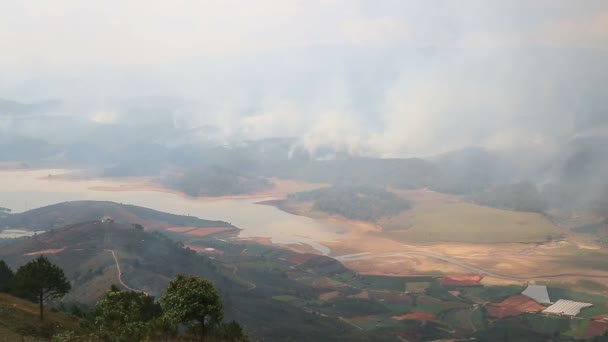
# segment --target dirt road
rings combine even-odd
[[[111,252],[115,262],[118,274],[118,280],[121,285],[128,290],[136,292],[141,292],[147,294],[145,291],[134,289],[130,287],[126,284],[124,282],[122,279],[122,271],[114,250],[106,249],[104,250],[110,252]]]

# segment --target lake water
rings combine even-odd
[[[0,207],[6,207],[16,213],[61,202],[80,200],[104,200],[140,206],[174,214],[191,215],[205,219],[226,221],[242,229],[239,237],[269,237],[273,243],[288,244],[300,243],[309,245],[324,254],[328,254],[331,250],[322,244],[323,241],[335,241],[347,227],[341,225],[290,214],[271,206],[254,204],[257,202],[270,199],[259,198],[251,199],[194,199],[167,192],[130,190],[126,191],[108,191],[92,190],[91,187],[116,187],[127,184],[128,181],[114,180],[83,180],[73,181],[47,176],[69,173],[69,170],[46,169],[48,170],[22,170],[0,171]]]
[[[37,234],[41,234],[45,232],[46,231],[28,231],[16,229],[5,229],[7,230],[0,231],[0,239],[8,239],[24,237],[29,236],[33,236]]]

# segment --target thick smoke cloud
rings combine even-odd
[[[327,145],[348,153],[389,157],[429,155],[469,146],[483,146],[494,149],[523,151],[535,156],[557,153],[562,145],[581,136],[606,137],[608,126],[608,6],[604,1],[385,1],[378,3],[363,1],[178,1],[109,1],[90,3],[62,0],[48,4],[26,1],[4,1],[0,7],[0,74],[0,97],[28,102],[57,97],[64,101],[66,113],[100,124],[157,122],[180,128],[207,127],[199,133],[222,143],[272,137],[298,137],[301,146],[311,151]]]

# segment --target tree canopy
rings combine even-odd
[[[12,269],[2,260],[0,260],[0,292],[9,292],[11,289],[14,276],[14,273]]]
[[[49,300],[63,297],[71,289],[71,285],[67,280],[62,269],[51,263],[45,256],[41,255],[39,257],[20,267],[16,273],[14,279],[14,290],[17,295],[39,304],[40,310],[40,320],[44,320],[44,303]]]
[[[145,339],[150,334],[152,327],[151,322],[156,319],[162,316],[162,310],[159,304],[154,301],[154,297],[141,292],[129,291],[122,291],[113,285],[96,304],[94,309],[91,314],[93,323],[104,339],[108,338],[114,341],[137,341]]]
[[[501,185],[490,188],[471,197],[477,203],[493,207],[525,212],[533,212],[542,213],[546,208],[546,202],[533,183],[529,182],[520,182],[518,183]]]
[[[223,305],[221,301],[219,293],[214,287],[212,283],[205,279],[195,276],[178,275],[175,279],[170,282],[164,295],[161,299],[161,305],[164,311],[164,314],[168,321],[176,325],[182,324],[188,327],[202,336],[208,334],[210,330],[220,324],[223,318]]]
[[[314,209],[331,214],[337,214],[350,219],[360,220],[374,222],[383,217],[395,215],[410,208],[409,202],[393,193],[377,187],[369,186],[335,186],[305,192],[293,193],[288,196],[289,199],[299,201],[314,201]]]

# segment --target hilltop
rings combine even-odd
[[[161,293],[169,279],[180,273],[198,273],[215,278],[210,269],[210,265],[206,263],[194,263],[195,252],[188,249],[184,249],[180,243],[171,240],[158,233],[149,233],[135,225],[98,220],[69,225],[5,247],[0,252],[0,256],[13,266],[20,265],[41,254],[45,255],[62,267],[75,287],[65,300],[92,304],[114,283],[122,281],[129,287],[157,295]],[[123,273],[121,279],[117,278],[117,263]]]
[[[100,220],[105,217],[110,218],[117,223],[138,224],[153,230],[175,227],[197,227],[201,228],[222,227],[229,228],[233,231],[239,230],[227,222],[221,221],[204,220],[193,216],[176,215],[142,207],[106,201],[73,201],[60,203],[31,210],[21,213],[10,214],[0,218],[0,228],[8,227],[29,230],[48,230],[82,222]]]
[[[90,221],[63,227],[16,242],[0,250],[0,259],[4,260],[14,269],[42,253],[64,270],[72,285],[72,291],[62,300],[65,306],[91,307],[112,284],[157,296],[162,294],[168,282],[178,274],[194,274],[210,280],[221,292],[226,308],[225,317],[241,322],[247,331],[254,337],[276,339],[280,336],[295,336],[293,340],[319,339],[325,336],[335,336],[335,340],[351,339],[359,334],[355,328],[337,318],[320,318],[316,314],[272,298],[285,293],[286,288],[290,292],[312,294],[316,290],[308,285],[302,284],[285,276],[284,271],[287,265],[280,266],[280,272],[274,265],[278,258],[293,256],[295,252],[283,251],[269,260],[267,255],[251,254],[245,250],[249,248],[253,251],[256,245],[241,245],[222,242],[214,239],[208,241],[223,245],[216,250],[224,252],[226,257],[221,260],[216,258],[198,254],[181,243],[170,239],[158,232],[148,232],[136,226],[108,221]],[[306,269],[318,268],[347,272],[350,278],[355,274],[331,258],[310,255]],[[277,253],[278,249],[262,248]],[[314,263],[318,257],[325,262]],[[307,331],[305,335],[297,337],[302,331]],[[325,276],[316,273],[316,278]]]

